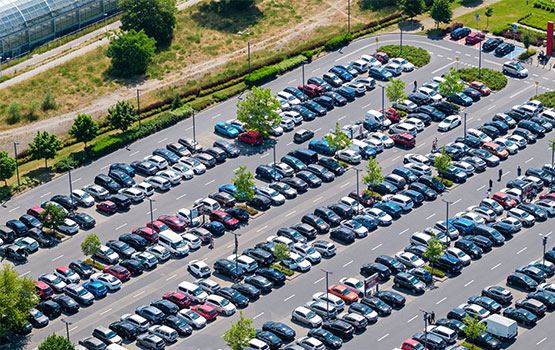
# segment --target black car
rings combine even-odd
[[[455,274],[460,272],[462,269],[462,262],[458,259],[446,254],[445,254],[435,261],[432,262],[433,267],[435,267],[447,273]]]
[[[379,291],[374,294],[374,296],[380,299],[392,307],[396,308],[400,308],[404,306],[406,301],[405,297],[398,293],[393,291]]]
[[[306,192],[309,186],[308,183],[301,179],[295,176],[287,178],[285,178],[280,181],[288,185],[294,189],[299,193],[303,193]]]
[[[332,227],[338,226],[340,224],[341,220],[341,219],[334,211],[329,208],[321,206],[317,207],[316,207],[313,214],[321,218],[325,221]]]
[[[36,228],[32,228],[27,231],[26,236],[30,237],[34,239],[39,243],[40,247],[50,247],[54,245],[56,241],[53,236],[47,234],[43,232],[43,231]]]
[[[376,192],[381,195],[391,194],[395,194],[397,190],[397,187],[393,184],[386,181],[382,181],[381,183],[373,185],[369,185],[369,190]]]
[[[301,143],[302,143],[314,137],[314,132],[310,130],[304,129],[302,129],[294,133],[294,142]]]
[[[382,317],[387,316],[391,314],[392,310],[391,306],[385,303],[382,299],[375,297],[368,297],[366,296],[359,300],[363,304],[370,307],[372,309],[377,312],[380,317]]]
[[[68,267],[79,275],[80,279],[81,279],[85,280],[90,278],[90,277],[94,272],[94,271],[91,266],[84,262],[80,260],[76,260],[71,262],[68,266]]]
[[[553,311],[555,308],[555,295],[552,293],[544,291],[535,291],[537,292],[532,292],[527,295],[527,298],[535,299],[539,301],[546,306],[549,311]]]
[[[433,190],[429,187],[423,184],[418,182],[413,182],[415,183],[411,183],[408,187],[409,190],[412,190],[417,192],[423,195],[426,200],[435,200],[437,197],[437,192]]]
[[[6,242],[11,243],[15,239],[15,236],[20,237],[24,235],[28,230],[30,228],[21,221],[16,219],[13,219],[6,222],[6,226],[0,226],[0,238]],[[14,237],[10,237],[14,233]]]
[[[135,184],[135,180],[128,175],[124,172],[117,170],[111,170],[108,175],[112,178],[119,184],[123,187],[131,187]]]
[[[424,113],[420,113],[416,112],[418,113],[413,113],[407,114],[406,118],[414,118],[419,120],[423,122],[425,126],[429,126],[431,124],[432,118],[428,115]]]
[[[80,305],[72,298],[66,295],[56,295],[52,300],[60,306],[62,312],[69,314],[73,314],[79,311]]]
[[[239,308],[243,308],[248,306],[249,302],[249,298],[248,298],[236,290],[229,287],[223,287],[215,294],[217,294],[227,299],[237,307]]]
[[[240,283],[236,284],[234,284],[230,287],[250,299],[251,301],[259,298],[260,296],[260,291],[258,288],[251,284],[247,283]]]
[[[256,274],[265,278],[272,282],[274,286],[277,285],[282,285],[285,281],[285,275],[281,272],[274,268],[270,267],[271,268],[261,268],[256,271]]]
[[[191,156],[191,152],[183,145],[179,143],[175,142],[177,143],[171,143],[166,145],[166,149],[172,152],[179,157],[186,157]]]
[[[455,247],[460,249],[472,258],[474,259],[478,259],[482,257],[483,251],[482,249],[473,242],[466,238],[462,238],[458,240],[457,240],[454,245]]]
[[[127,321],[117,321],[109,324],[109,329],[113,331],[118,335],[125,341],[133,341],[136,339],[138,332],[138,328],[133,324]]]
[[[204,150],[204,152],[205,152],[210,155],[215,159],[217,163],[223,163],[227,159],[227,155],[226,151],[221,149],[217,147],[212,147]]]
[[[335,106],[342,106],[346,105],[347,101],[347,99],[338,93],[333,91],[327,91],[323,93],[323,96],[328,97],[332,99]]]
[[[327,349],[340,349],[343,344],[342,339],[335,335],[330,331],[326,329],[312,329],[308,332],[308,336],[312,337],[322,342]]]
[[[106,242],[106,246],[107,246],[113,249],[121,257],[125,259],[128,259],[137,251],[128,244],[122,241],[118,240],[110,240]]]
[[[11,261],[15,263],[23,263],[27,262],[28,254],[24,247],[19,246],[14,244],[6,244],[1,246],[0,247],[0,256]]]
[[[345,87],[341,87],[339,88],[335,88],[333,91],[344,97],[346,100],[350,102],[354,100],[356,96],[356,92],[353,90],[349,88]]]
[[[393,219],[397,219],[401,217],[402,211],[401,207],[394,203],[385,203],[382,202],[374,204],[374,208],[375,208],[379,209],[390,215]]]
[[[269,331],[260,330],[256,330],[256,334],[255,337],[260,340],[261,340],[268,345],[271,350],[275,350],[279,349],[283,345],[283,341],[276,335]]]
[[[481,99],[481,95],[480,92],[474,89],[468,87],[463,90],[463,93],[469,97],[475,102],[480,100]]]
[[[502,42],[503,44],[503,39],[499,38],[492,38],[490,39],[489,39],[482,44],[482,47],[484,51],[492,51],[498,47]]]
[[[496,127],[489,125],[483,125],[478,128],[478,130],[482,131],[484,133],[488,136],[493,139],[495,139],[501,135],[500,131]]]
[[[421,105],[423,106],[419,106],[416,110],[416,112],[425,114],[429,116],[432,120],[437,122],[441,121],[445,118],[446,114],[445,113],[430,105]]]
[[[136,308],[135,313],[141,316],[146,319],[152,324],[161,324],[162,320],[166,317],[162,311],[155,307],[147,305],[141,305]]]
[[[309,225],[314,228],[317,232],[319,234],[324,234],[329,232],[330,226],[330,225],[325,222],[322,218],[314,214],[306,214],[301,218],[301,222]]]
[[[130,272],[132,276],[137,276],[141,274],[144,270],[144,265],[139,261],[135,259],[126,259],[122,261],[118,264],[125,268]]]
[[[417,267],[419,268],[412,268],[406,272],[416,277],[420,280],[426,284],[432,283],[433,277],[431,273],[431,272],[421,267]]]
[[[160,299],[152,302],[150,305],[155,307],[164,313],[165,316],[174,315],[176,315],[179,311],[180,310],[178,306],[174,303],[169,300],[164,299]]]
[[[529,291],[535,291],[538,285],[538,283],[531,278],[525,274],[518,272],[511,272],[507,278],[507,285],[511,285]]]
[[[457,114],[459,108],[453,104],[450,103],[446,101],[442,101],[431,104],[431,106],[442,112],[446,115]]]
[[[292,105],[292,110],[298,112],[302,116],[304,121],[310,121],[315,119],[316,115],[313,111],[309,109],[304,106],[300,105],[294,105],[293,107]]]
[[[468,302],[474,304],[478,305],[482,307],[491,313],[499,313],[501,309],[501,305],[494,300],[486,296],[473,296],[468,299]]]
[[[489,252],[492,248],[493,244],[492,244],[491,240],[490,240],[484,236],[480,235],[473,235],[475,236],[471,236],[467,237],[467,239],[474,243],[479,247],[481,248],[483,252]]]
[[[422,344],[426,342],[426,349],[429,350],[440,350],[445,349],[447,345],[444,339],[436,335],[431,333],[425,334],[422,332],[418,332],[412,336],[412,338]]]
[[[153,163],[149,161],[144,160],[142,161],[135,161],[131,163],[131,166],[136,172],[146,176],[151,176],[155,175],[158,171],[158,170],[157,166]]]
[[[330,234],[330,238],[341,242],[345,244],[349,244],[354,242],[355,240],[355,233],[351,230],[344,228],[337,228],[333,230],[332,230]]]
[[[458,168],[453,166],[449,166],[443,173],[440,173],[445,179],[450,180],[456,183],[463,183],[466,181],[467,177],[466,173],[461,170]]]
[[[296,177],[300,179],[309,185],[309,187],[313,188],[318,187],[322,184],[322,180],[317,176],[313,173],[307,170],[302,170],[296,174]]]
[[[533,279],[533,280],[539,284],[540,283],[544,283],[546,279],[546,275],[544,271],[536,267],[527,265],[526,265],[518,267],[514,270],[517,272],[522,273]]]
[[[333,109],[334,109],[335,103],[333,98],[328,96],[321,96],[317,97],[312,100],[325,108],[329,111]]]
[[[448,312],[447,317],[448,319],[452,319],[457,320],[462,322],[468,315],[465,310],[464,310],[461,308],[454,308]]]
[[[352,219],[353,215],[353,211],[351,206],[341,203],[335,203],[337,204],[332,204],[327,207],[332,210],[343,220],[347,220]]]
[[[353,335],[354,331],[354,327],[348,323],[342,320],[334,319],[336,320],[328,320],[324,322],[322,326],[322,330],[325,330],[329,332],[342,339],[350,339]]]
[[[500,246],[504,244],[505,240],[504,236],[494,228],[484,224],[476,225],[476,226],[474,230],[474,234],[482,235],[483,236],[492,242],[492,244],[496,246]]]
[[[120,184],[119,184],[113,179],[109,176],[104,174],[100,174],[96,176],[94,180],[94,184],[98,185],[103,187],[111,193],[116,193],[122,188]]]
[[[123,211],[128,210],[131,204],[131,200],[126,196],[121,194],[113,194],[108,197],[108,200],[112,202],[116,205],[117,209]]]
[[[342,175],[345,171],[345,168],[341,165],[335,160],[331,158],[326,157],[322,157],[318,160],[317,164],[322,166],[333,172],[336,176]]]
[[[40,328],[44,327],[48,325],[49,321],[48,317],[43,314],[42,312],[35,308],[31,308],[29,311],[29,315],[27,319],[35,328]]]
[[[389,268],[393,276],[401,272],[406,272],[406,266],[404,265],[396,259],[386,255],[379,255],[379,256],[375,258],[375,262],[384,265]]]
[[[537,322],[538,317],[526,309],[510,307],[503,311],[503,316],[512,319],[525,326],[535,326]]]
[[[264,196],[260,195],[255,195],[249,202],[249,204],[257,209],[262,210],[268,210],[271,206],[271,200],[268,198]]]
[[[227,141],[223,140],[215,140],[213,144],[214,147],[224,150],[227,156],[227,157],[232,158],[238,157],[240,154],[240,149],[236,147]]]
[[[256,248],[252,249],[247,249],[242,253],[252,258],[256,261],[259,266],[268,266],[272,264],[274,260],[272,253],[265,250],[263,249]]]
[[[423,255],[425,255],[426,247],[422,245],[416,244],[418,245],[411,245],[404,248],[404,251],[412,253],[422,259],[426,261],[427,261],[427,258]]]
[[[166,160],[169,164],[174,164],[178,162],[180,157],[170,150],[166,149],[156,149],[151,153],[154,155],[159,156]]]
[[[457,137],[455,141],[458,142],[462,143],[466,145],[471,148],[477,149],[481,147],[483,143],[484,142],[480,139],[472,135],[468,134],[467,133],[466,137]]]
[[[66,210],[71,211],[76,210],[77,208],[77,204],[73,199],[66,195],[56,195],[51,198],[51,201],[55,202],[63,206]]]
[[[394,278],[394,285],[401,288],[412,291],[414,293],[423,293],[425,288],[421,281],[413,275],[409,274],[405,272],[401,272],[396,274]]]
[[[375,262],[373,263],[368,263],[361,266],[360,271],[361,274],[366,276],[370,276],[374,274],[375,273],[377,273],[380,281],[384,281],[388,280],[391,274],[390,270],[387,266],[380,263]]]
[[[248,284],[253,286],[258,289],[261,293],[268,293],[272,291],[272,282],[271,282],[263,276],[254,275],[246,278],[245,279],[245,284]]]
[[[505,123],[500,121],[486,121],[488,122],[484,123],[484,126],[489,126],[493,127],[497,129],[501,135],[505,135],[508,131],[509,130],[509,126]]]
[[[430,97],[424,94],[419,92],[415,92],[408,95],[407,98],[419,106],[424,105],[428,105],[431,101]]]
[[[89,215],[85,213],[81,212],[75,212],[69,215],[68,214],[68,218],[74,221],[83,229],[88,229],[93,228],[96,224],[96,220]]]
[[[312,101],[305,101],[300,104],[300,106],[302,106],[315,113],[316,115],[321,116],[325,116],[327,113],[327,109],[323,107],[317,103]]]
[[[60,316],[62,311],[61,306],[57,303],[51,300],[45,300],[41,302],[37,305],[37,309],[50,319],[52,319],[56,318]]]
[[[515,47],[515,45],[510,43],[503,43],[496,47],[495,51],[495,55],[498,56],[504,56],[513,51],[514,51]]]
[[[214,264],[214,271],[217,273],[227,277],[233,280],[238,280],[242,278],[244,274],[244,272],[242,268],[238,266],[233,262],[227,259],[218,259]]]
[[[475,344],[484,349],[491,350],[496,350],[501,349],[501,342],[495,338],[489,333],[485,332],[481,334],[472,342]]]
[[[437,179],[431,176],[427,175],[423,175],[419,178],[418,182],[422,183],[427,186],[429,187],[438,193],[442,193],[445,189],[445,185],[443,184]]]
[[[162,324],[167,326],[177,331],[177,333],[181,336],[187,336],[191,335],[193,330],[192,327],[180,318],[174,315],[168,315],[162,322]]]
[[[308,224],[301,223],[299,224],[295,224],[291,226],[291,230],[292,229],[298,232],[309,240],[311,240],[315,238],[317,233],[316,229]]]
[[[296,198],[298,193],[297,190],[296,190],[286,183],[282,182],[275,182],[271,184],[268,186],[281,194],[287,199],[291,199]]]
[[[126,243],[133,248],[138,251],[143,251],[148,245],[148,243],[146,239],[136,234],[130,233],[126,233],[121,235],[118,239],[121,241]]]
[[[465,334],[464,330],[466,329],[466,325],[461,321],[454,319],[443,318],[436,321],[436,325],[446,327],[456,332],[458,336],[464,336]],[[457,348],[453,349],[454,350]]]
[[[311,172],[325,182],[330,182],[334,180],[335,179],[335,175],[330,171],[326,168],[320,165],[315,164],[311,164],[307,166],[307,170]],[[302,172],[298,173],[301,174]]]

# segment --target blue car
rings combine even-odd
[[[368,215],[357,215],[352,219],[359,223],[363,226],[370,230],[376,229],[378,225],[378,221],[372,217]]]
[[[382,210],[391,216],[395,219],[399,218],[401,216],[402,212],[402,208],[398,205],[390,202],[386,203],[381,202],[374,205],[374,208],[380,209]]]
[[[347,71],[340,67],[336,66],[333,66],[329,71],[330,73],[334,73],[336,75],[342,80],[345,82],[348,82],[352,80],[353,79],[353,75]]]
[[[462,218],[454,218],[456,219],[451,219],[449,220],[449,224],[453,225],[460,233],[464,235],[468,235],[473,233],[475,228],[475,224],[472,222],[466,219]]]
[[[336,151],[329,147],[328,142],[324,140],[314,140],[309,143],[308,147],[309,149],[321,154],[329,156],[334,156]]]
[[[255,174],[261,178],[272,181],[279,181],[284,177],[272,167],[265,165],[259,165],[256,169]]]
[[[225,226],[221,223],[216,221],[212,221],[204,224],[202,227],[209,231],[210,233],[214,235],[219,236],[223,235],[225,232]]]
[[[375,67],[371,67],[369,71],[369,75],[377,79],[384,81],[386,81],[393,77],[392,73],[386,69],[382,67],[378,67],[374,66]]]
[[[156,155],[161,157],[171,164],[175,164],[179,161],[180,157],[178,156],[173,152],[169,150],[165,149],[156,149],[153,151],[153,155]]]
[[[234,184],[227,184],[220,186],[218,190],[219,192],[223,192],[227,193],[231,195],[235,195],[237,188]]]
[[[403,191],[400,193],[410,198],[414,203],[414,205],[419,205],[423,203],[424,199],[423,195],[417,191],[408,189],[408,190]]]
[[[136,176],[135,175],[135,170],[129,165],[125,163],[115,163],[111,165],[109,169],[112,170],[119,170],[124,172],[128,175],[132,177]]]
[[[455,93],[455,94],[448,97],[447,100],[456,104],[464,106],[469,106],[473,104],[473,102],[472,98],[461,92],[457,93]]]
[[[225,122],[220,122],[216,124],[215,124],[214,128],[215,132],[225,136],[229,138],[235,138],[239,135],[240,131],[233,125],[229,123]]]
[[[96,297],[94,298],[101,298],[107,295],[107,289],[104,283],[99,281],[91,282],[93,281],[89,281],[82,284],[83,288],[84,288],[88,291]]]

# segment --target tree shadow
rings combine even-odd
[[[423,24],[419,21],[415,19],[410,19],[403,21],[403,23],[399,22],[398,23],[398,27],[404,31],[413,31],[424,30],[424,28]]]
[[[199,5],[199,10],[191,15],[193,19],[199,26],[222,32],[231,33],[238,33],[243,30],[258,23],[264,16],[264,13],[259,10],[256,6],[251,6],[245,9],[239,10],[233,8],[225,5],[223,1],[213,1],[215,0]]]
[[[483,3],[483,0],[462,0],[461,3],[462,6],[465,7],[476,7]]]
[[[33,179],[37,179],[41,181],[41,183],[43,183],[51,181],[54,177],[53,172],[50,167],[46,168],[44,167],[40,167],[40,168],[32,170],[31,170],[22,176],[28,177]]]

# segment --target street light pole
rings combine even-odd
[[[249,78],[251,75],[251,62],[250,47],[251,43],[252,42],[248,41],[248,62]]]
[[[234,243],[235,249],[234,247],[235,262],[236,274],[238,271],[238,236],[242,235],[241,234],[234,232],[231,233],[234,235]]]
[[[62,322],[65,323],[66,327],[66,336],[68,341],[70,340],[69,327],[69,325],[72,325],[72,322],[70,322],[64,319],[61,319]]]
[[[149,202],[150,210],[150,216],[151,230],[154,230],[153,225],[153,208],[152,203],[156,201],[150,198],[147,198]]]
[[[326,289],[326,299],[328,300],[326,303],[326,310],[328,320],[329,318],[329,309],[330,305],[329,300],[329,290],[328,292],[329,286],[329,274],[333,274],[333,272],[323,269],[320,270],[325,273]]]
[[[403,55],[402,54],[402,40],[403,30],[404,16],[401,17],[400,26],[400,51],[399,56]]]
[[[139,130],[141,127],[141,119],[140,102],[140,95],[139,95],[142,90],[141,89],[137,89],[137,110],[139,125]]]
[[[275,172],[276,172],[275,168],[276,164],[276,148],[277,140],[278,139],[274,138],[273,149],[273,167],[274,175],[271,176],[275,176]]]
[[[479,64],[478,77],[480,80],[481,76],[481,68],[482,52],[482,42],[480,39],[479,52]]]
[[[386,86],[378,84],[382,89],[382,96],[381,100],[382,104],[382,108],[381,112],[384,113],[385,113],[385,87]]]
[[[69,196],[72,200],[73,202],[72,193],[72,186],[71,173],[71,169],[73,169],[73,167],[72,166],[68,166],[68,173],[69,185],[69,189],[70,191]],[[72,204],[72,208],[71,212],[73,212],[73,206]]]
[[[356,182],[357,200],[358,204],[357,207],[357,213],[360,208],[360,200],[359,183],[359,173],[361,170],[362,169],[355,168],[354,169],[356,172]]]
[[[552,170],[551,173],[550,188],[553,189],[553,184],[554,186],[553,179],[554,181],[553,177],[555,172],[554,162],[555,152],[555,140],[551,141],[549,141],[549,145],[551,146],[551,169]]]
[[[424,324],[425,324],[424,331],[424,349],[427,349],[427,330],[429,313],[426,310],[420,309],[421,312],[423,312]]]
[[[195,142],[196,144],[196,131],[195,116],[195,112],[199,112],[193,109],[192,112],[193,128],[193,139]]]
[[[350,0],[348,0],[348,33],[351,33],[351,29],[350,12]]]
[[[549,236],[543,236],[542,238],[543,252],[542,258],[542,262],[545,266],[545,258],[546,248],[548,237]]]
[[[304,59],[302,62],[302,84],[300,85],[304,86],[305,82],[305,74],[304,67],[305,63],[307,63]]]
[[[467,112],[464,112],[464,142],[466,146],[467,138]]]
[[[18,166],[18,160],[17,145],[19,144],[18,142],[14,142],[14,151],[16,163],[16,170],[17,176],[18,188],[20,185],[19,171]]]

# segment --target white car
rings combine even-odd
[[[99,273],[101,272],[91,275],[90,280],[94,282],[97,281],[103,282],[106,286],[108,290],[113,291],[119,290],[120,289],[122,284],[121,280],[110,274],[106,273]]]
[[[176,341],[178,336],[178,334],[176,330],[165,325],[154,325],[150,327],[149,326],[148,332],[157,336],[161,338],[167,343],[172,343]]]
[[[299,113],[295,111],[286,111],[279,114],[282,116],[282,119],[292,119],[295,125],[299,125],[302,123],[303,119],[302,115]]]
[[[358,294],[359,297],[363,297],[365,292],[365,286],[363,282],[358,279],[350,277],[344,277],[339,280],[340,285],[342,285],[346,287],[353,292]]]
[[[168,166],[168,164],[166,160],[160,156],[155,155],[152,155],[145,157],[144,160],[151,162],[160,170],[163,170],[167,168]]]
[[[304,306],[309,309],[313,311],[319,316],[323,318],[335,318],[337,314],[337,310],[330,304],[329,304],[319,301],[309,300],[311,301],[306,302]]]
[[[471,262],[471,258],[464,252],[458,248],[454,247],[450,247],[446,249],[445,254],[446,254],[460,260],[462,262],[463,266],[468,266]]]
[[[300,306],[293,310],[292,315],[292,319],[297,321],[312,328],[317,328],[321,326],[323,322],[321,317],[319,316],[311,310],[303,306]]]
[[[351,207],[355,214],[356,213],[360,213],[364,208],[364,206],[359,203],[356,199],[347,196],[343,196],[338,202],[338,203],[347,205],[347,206]]]
[[[170,181],[158,176],[152,176],[145,178],[145,182],[151,185],[156,189],[161,191],[165,191],[170,189],[171,185]]]
[[[528,176],[525,175],[517,177],[517,179],[522,181],[532,183],[535,189],[540,190],[542,190],[544,186],[544,184],[543,180],[535,176]]]
[[[272,126],[270,131],[269,133],[274,136],[279,136],[283,135],[284,130],[283,129],[281,126],[277,125],[278,126]]]
[[[221,286],[215,281],[211,279],[207,278],[202,278],[194,281],[193,283],[199,286],[202,290],[206,292],[206,293],[213,294],[217,293],[221,288]]]
[[[408,211],[412,209],[414,205],[414,203],[410,198],[406,196],[401,194],[397,194],[393,195],[389,194],[391,195],[385,195],[382,197],[382,201],[396,204],[401,207],[402,211]]]
[[[85,207],[90,207],[94,205],[95,201],[92,195],[80,189],[74,189],[71,194],[71,198],[81,205]]]
[[[544,291],[552,293],[555,293],[555,283],[543,283],[539,285],[538,284],[537,290],[540,291]]]
[[[382,142],[385,148],[390,148],[394,146],[394,142],[390,137],[383,133],[379,132],[372,132],[368,137]]]
[[[404,72],[410,72],[414,70],[415,68],[414,64],[411,63],[405,59],[400,57],[396,58],[394,58],[389,61],[397,64],[401,66]]]
[[[493,142],[505,148],[509,153],[511,155],[518,153],[520,147],[507,138],[501,137],[498,138],[496,138]]]
[[[461,125],[461,117],[457,115],[450,115],[438,124],[438,131],[441,131],[446,132],[451,130],[455,128],[460,125]]]
[[[121,322],[122,321],[126,321],[132,324],[136,327],[139,332],[145,332],[147,331],[150,324],[149,323],[146,319],[139,315],[135,314],[132,314],[128,313],[130,314],[125,314],[120,317]]]
[[[213,199],[206,197],[208,198],[202,198],[195,201],[194,200],[194,205],[197,206],[201,206],[199,210],[200,213],[210,214],[214,211],[219,210],[221,207],[219,203]]]
[[[368,234],[368,229],[359,222],[354,220],[344,220],[340,223],[340,227],[348,229],[354,232],[357,238],[362,238],[367,236]]]
[[[383,142],[375,138],[368,137],[363,141],[367,144],[372,148],[378,153],[383,151],[385,147]]]
[[[506,194],[513,199],[519,204],[522,202],[523,198],[523,194],[521,190],[517,188],[504,188],[499,191]]]
[[[406,99],[399,102],[397,102],[393,103],[393,108],[409,113],[411,113],[415,112],[418,107],[413,101]]]
[[[195,329],[201,329],[205,327],[206,325],[206,319],[202,316],[192,310],[188,309],[183,309],[178,312],[177,317],[184,321],[186,323],[193,327]]]
[[[508,138],[507,139],[516,144],[519,148],[520,149],[522,149],[526,147],[528,143],[527,139],[524,138],[524,137],[517,135],[510,135],[506,137]]]
[[[56,291],[62,292],[63,290],[67,285],[67,283],[63,281],[60,277],[56,275],[51,273],[46,273],[48,274],[43,274],[38,277],[38,280],[49,285],[50,287]]]
[[[118,193],[119,193],[125,196],[134,202],[139,202],[143,200],[145,195],[142,191],[136,188],[132,187],[130,188],[124,188],[119,190]]]
[[[455,215],[456,218],[462,218],[470,221],[477,225],[484,224],[486,223],[485,218],[480,215],[476,213],[472,212],[460,212]]]
[[[508,217],[512,217],[518,219],[519,221],[527,226],[532,226],[535,222],[535,220],[534,216],[523,210],[518,208],[513,208],[508,211],[507,214]]]
[[[132,254],[131,258],[139,261],[147,268],[152,268],[156,267],[158,263],[158,259],[152,254],[148,252],[144,251],[145,252],[137,252],[133,254]]]
[[[427,87],[423,87],[425,86],[421,87],[420,87],[418,91],[423,94],[432,99],[433,102],[438,102],[442,100],[442,95],[440,94],[434,89]]]
[[[465,161],[455,161],[457,162],[453,162],[452,165],[453,166],[464,172],[469,177],[473,175],[476,169],[474,166],[469,163]]]
[[[284,131],[291,131],[293,130],[295,125],[293,120],[289,118],[282,118],[279,125]]]
[[[237,257],[237,262],[238,266],[242,268],[245,272],[250,273],[254,272],[258,269],[258,265],[256,261],[252,258],[246,255],[241,255]],[[236,258],[236,253],[231,255],[226,258],[231,261],[235,262]]]
[[[298,254],[293,252],[289,252],[289,259],[285,260],[282,262],[285,266],[291,270],[297,270],[301,272],[307,272],[311,270],[312,264],[304,258]]]
[[[314,294],[313,293],[312,300],[319,301],[328,302],[332,304],[338,311],[342,311],[343,310],[345,306],[345,302],[343,300],[336,296],[332,294],[323,292],[318,292]]]
[[[147,250],[145,251],[153,255],[160,261],[164,262],[170,259],[171,255],[169,251],[164,247],[158,244],[145,249]],[[187,250],[183,250],[184,254],[184,255],[188,253],[188,248]]]
[[[206,169],[205,165],[204,165],[194,158],[192,157],[181,157],[178,162],[181,163],[185,164],[187,166],[192,169],[195,175],[200,175],[205,173]]]
[[[345,86],[348,88],[354,91],[356,95],[361,95],[365,93],[367,89],[366,90],[366,85],[360,82],[355,81],[351,81]]]
[[[395,257],[398,260],[402,263],[409,268],[416,268],[421,267],[425,265],[425,262],[420,258],[414,254],[412,253],[403,251],[396,254]]]
[[[200,248],[202,242],[201,241],[197,236],[191,233],[185,233],[180,236],[184,239],[184,240],[191,250],[195,250],[199,248]]]
[[[173,185],[177,185],[181,183],[182,175],[179,173],[173,170],[164,170],[157,173],[156,172],[156,176],[160,177],[167,180]]]
[[[194,176],[194,172],[190,167],[183,163],[177,163],[173,165],[172,165],[170,169],[176,172],[181,175],[182,179],[187,180],[191,180]]]
[[[417,131],[420,132],[424,130],[425,125],[420,119],[414,118],[408,118],[403,121],[403,123],[404,123],[412,125],[415,127],[416,127]]]
[[[403,71],[403,67],[400,64],[390,61],[383,67],[385,68],[389,71],[395,76],[396,76],[400,75]]]
[[[208,276],[211,274],[211,270],[209,266],[204,262],[196,259],[191,261],[188,264],[188,268],[191,273],[200,278]]]
[[[366,62],[369,66],[374,67],[380,67],[382,66],[381,62],[376,59],[375,57],[368,55],[363,55],[359,58],[362,60]]]
[[[548,200],[544,200],[546,199],[542,200],[538,200],[534,201],[534,205],[535,204],[542,209],[546,211],[549,216],[554,216],[555,214],[555,202]]]
[[[151,185],[145,182],[140,182],[142,183],[136,184],[132,187],[135,188],[141,191],[146,196],[151,196],[154,192],[154,187]]]
[[[205,303],[215,308],[218,313],[221,314],[228,316],[232,315],[236,312],[236,308],[229,300],[218,295],[209,295],[207,298]]]
[[[196,227],[200,225],[201,221],[199,215],[192,217],[193,214],[191,210],[186,208],[181,208],[176,212],[176,216],[186,222],[188,227]]]
[[[438,76],[434,76],[432,79],[432,81],[436,82],[437,83],[444,83],[446,80],[442,77]]]
[[[109,196],[109,192],[104,188],[100,186],[95,184],[91,184],[86,186],[82,188],[83,191],[89,194],[94,198],[97,200],[104,200]]]
[[[287,92],[283,91],[279,92],[278,92],[277,96],[282,99],[286,100],[290,105],[296,105],[301,103],[301,101],[297,98],[291,94]]]
[[[483,142],[490,142],[492,141],[491,137],[487,136],[486,134],[479,130],[471,128],[467,130],[467,133],[473,136],[478,138]]]
[[[311,245],[299,242],[296,243],[295,242],[291,248],[291,251],[296,253],[303,257],[307,260],[312,264],[316,264],[320,262],[321,260],[321,254],[317,251]]]
[[[495,212],[491,209],[485,207],[477,206],[471,206],[466,209],[468,213],[469,212],[472,212],[477,214],[484,218],[486,222],[491,222],[495,220],[497,216]]]
[[[317,252],[326,257],[331,257],[335,255],[336,253],[336,247],[334,243],[328,241],[322,240],[317,240],[319,241],[311,242],[311,245]]]
[[[261,195],[269,199],[274,206],[281,205],[285,203],[285,196],[281,194],[275,190],[269,187],[259,187],[256,192],[260,195]]]
[[[340,150],[336,152],[336,158],[342,161],[344,161],[351,164],[358,164],[361,162],[361,158],[360,154],[359,154],[353,150],[349,149],[343,149],[345,150]]]
[[[288,100],[278,97],[277,96],[277,101],[279,102],[281,110],[285,111],[291,109],[291,105],[286,101]]]
[[[313,337],[306,336],[301,338],[296,341],[296,344],[306,350],[324,350],[325,348],[324,344],[319,340]]]
[[[294,169],[285,163],[281,162],[276,162],[278,163],[269,163],[268,166],[274,168],[275,166],[275,170],[279,173],[284,177],[292,177],[295,173]]]
[[[491,313],[484,308],[478,305],[474,304],[469,304],[465,303],[458,306],[458,308],[465,310],[467,314],[468,314],[472,317],[476,317],[480,320],[487,318],[490,314]]]
[[[62,267],[58,267],[54,272],[54,275],[58,276],[61,279],[67,284],[75,284],[79,283],[80,279],[79,275],[72,270],[64,266],[60,266]]]
[[[418,154],[408,154],[404,156],[403,161],[405,164],[410,163],[429,165],[431,164],[430,160],[426,157],[422,155]]]
[[[363,210],[365,214],[370,216],[378,221],[381,226],[384,226],[391,225],[392,221],[392,217],[391,216],[380,209],[376,208],[367,208]]]
[[[370,77],[359,77],[354,80],[355,82],[363,84],[365,86],[366,90],[371,90],[375,88],[375,79],[374,79]]]
[[[62,232],[66,234],[72,234],[70,235],[76,234],[79,230],[79,225],[74,221],[68,218],[65,218],[63,223],[58,226],[57,229]]]
[[[424,164],[416,163],[409,163],[404,165],[404,167],[412,171],[415,175],[419,176],[426,175],[430,175],[432,174],[432,170],[430,166]]]

